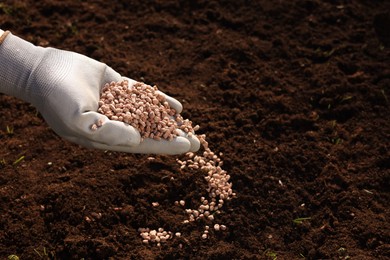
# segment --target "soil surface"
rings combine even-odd
[[[11,254],[23,259],[390,259],[390,169],[389,151],[390,129],[390,1],[313,0],[249,1],[186,1],[166,0],[144,1],[109,1],[5,0],[0,3],[0,27],[37,45],[54,47],[81,53],[107,64],[123,75],[153,85],[182,102],[184,109],[183,116],[200,125],[199,134],[206,134],[212,151],[223,152],[224,168],[230,175],[236,197],[226,203],[213,222],[199,221],[183,224],[186,215],[183,207],[175,205],[176,200],[185,200],[188,206],[196,206],[201,196],[207,195],[203,172],[182,170],[176,160],[182,156],[138,155],[87,149],[63,140],[51,130],[34,107],[13,97],[0,94],[0,258],[5,259]],[[183,234],[160,245],[143,243],[138,231],[140,227],[159,228]],[[201,239],[204,225],[225,224],[228,230],[218,232],[211,229],[208,239]]]

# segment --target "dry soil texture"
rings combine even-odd
[[[200,239],[205,222],[181,223],[186,217],[182,207],[173,205],[176,200],[184,199],[188,206],[196,207],[200,197],[206,194],[204,174],[196,171],[181,171],[176,159],[182,156],[163,156],[137,155],[85,149],[61,139],[50,129],[33,106],[11,97],[0,94],[0,259],[15,253],[22,259],[316,259],[390,259],[389,220],[390,60],[389,56],[390,1],[338,0],[177,1],[173,0],[129,1],[97,0],[93,1],[17,0],[0,2],[0,26],[35,44],[74,51],[106,63],[123,75],[158,86],[162,90],[180,100],[184,106],[183,116],[202,126],[199,133],[205,133],[213,151],[223,152],[224,168],[230,174],[237,197],[226,204],[214,222],[227,225],[227,231],[211,232],[208,240]],[[182,232],[182,237],[170,240],[160,246],[143,244],[138,232],[139,227],[162,228]],[[154,208],[151,202],[159,202],[160,206]]]

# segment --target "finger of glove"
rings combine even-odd
[[[103,78],[103,83],[102,81],[101,87],[105,86],[104,85],[104,84],[114,82],[120,81],[122,78],[119,73],[112,69],[111,67],[107,66],[106,66]]]
[[[176,99],[158,90],[157,93],[163,95],[171,108],[175,109],[178,114],[180,114],[182,112],[183,108],[182,104]]]
[[[96,112],[89,111],[82,114],[77,122],[77,128],[82,136],[91,141],[111,146],[137,146],[141,140],[140,132],[133,127],[129,125],[119,121],[110,120],[105,116]],[[91,130],[91,125],[96,124],[101,121],[102,125],[95,130]]]
[[[120,145],[116,146],[112,146],[96,142],[90,142],[84,146],[97,149],[131,153],[150,154],[161,154],[172,155],[183,154],[190,151],[190,142],[186,138],[182,137],[176,137],[171,141],[163,140],[159,140],[159,141],[148,138],[144,140],[137,146],[122,146]]]
[[[195,152],[199,150],[200,148],[200,142],[199,140],[194,133],[190,136],[186,133],[183,131],[179,129],[177,129],[178,132],[180,136],[187,139],[190,143],[190,147],[189,151],[191,152]]]

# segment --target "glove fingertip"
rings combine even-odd
[[[181,154],[189,152],[191,148],[191,144],[188,139],[180,136],[177,137],[173,140],[175,141],[170,141],[175,143],[173,143],[174,147],[171,150],[172,153],[175,154]]]
[[[189,140],[191,144],[191,146],[190,151],[193,152],[197,152],[200,148],[200,142],[198,138],[193,135],[194,136],[188,137],[187,137]]]
[[[195,134],[192,134],[190,137],[188,134],[181,130],[178,130],[179,134],[181,138],[185,138],[190,144],[189,152],[195,152],[199,150],[200,148],[200,142],[198,138],[197,138]]]

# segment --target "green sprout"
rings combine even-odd
[[[48,255],[47,251],[45,247],[43,247],[43,251],[41,253],[36,249],[34,249],[35,253],[39,255],[38,256],[41,258],[44,258],[45,256],[49,256]]]
[[[331,141],[332,143],[337,145],[338,144],[342,143],[344,141],[339,137],[335,137],[337,138],[331,138]]]
[[[329,51],[324,51],[323,53],[324,57],[328,58],[329,57],[333,55],[336,50],[334,49],[333,49]]]
[[[25,156],[23,155],[21,156],[16,160],[13,162],[13,165],[15,165],[19,163],[23,160],[24,160]]]
[[[12,15],[13,11],[12,7],[9,6],[3,3],[0,3],[0,11],[1,11],[8,15]]]
[[[8,135],[12,135],[14,132],[14,127],[12,126],[8,126],[7,124],[6,129],[6,131]]]
[[[320,48],[318,48],[314,51],[322,58],[328,58],[333,55],[336,50],[335,48],[334,50],[334,48],[328,51],[323,50]]]
[[[310,217],[300,217],[302,218],[297,218],[292,221],[296,224],[301,224],[304,222],[302,221],[309,220],[312,218]]]
[[[276,260],[277,258],[277,253],[269,250],[266,250],[265,254],[266,256],[272,258],[270,259]]]
[[[0,166],[5,166],[6,164],[6,160],[4,158],[0,160]]]
[[[6,258],[9,260],[19,260],[19,257],[16,255],[10,255]]]
[[[353,98],[353,96],[349,95],[344,96],[341,100],[341,102],[345,102]]]
[[[385,100],[388,105],[389,102],[387,96],[384,89],[383,90],[382,88],[381,93]]]
[[[350,259],[350,257],[347,252],[347,249],[343,247],[340,247],[338,250],[339,255],[339,259],[343,259],[347,260],[345,259]]]

